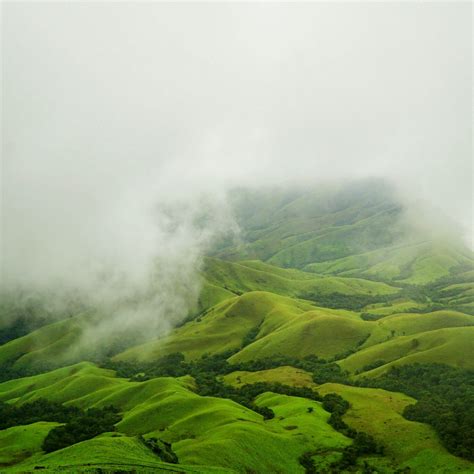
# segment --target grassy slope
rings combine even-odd
[[[428,425],[406,420],[402,415],[403,410],[406,406],[416,402],[413,398],[400,393],[389,392],[385,390],[356,387],[330,383],[317,386],[317,390],[320,394],[337,393],[350,402],[351,407],[343,419],[353,428],[372,434],[385,448],[386,457],[380,462],[375,458],[371,459],[371,464],[378,464],[381,472],[385,472],[387,457],[390,464],[397,466],[407,466],[411,468],[413,473],[425,474],[427,472],[470,472],[474,468],[473,464],[450,455],[441,445],[436,434]],[[237,386],[257,380],[266,380],[270,382],[279,382],[294,386],[316,386],[311,381],[311,375],[295,368],[287,367],[283,370],[277,369],[255,372],[235,372],[223,377],[224,382]],[[393,472],[389,466],[387,472]]]
[[[364,348],[385,341],[397,336],[411,335],[433,330],[452,327],[463,327],[474,326],[474,316],[454,311],[436,311],[429,313],[408,313],[394,314],[386,317],[376,322],[370,336],[361,348]]]
[[[35,466],[43,466],[47,471],[78,472],[97,472],[97,469],[108,469],[114,472],[121,472],[125,469],[133,469],[133,472],[193,473],[220,473],[234,472],[229,470],[206,466],[201,467],[195,466],[177,465],[160,462],[159,458],[155,455],[136,438],[114,434],[105,434],[93,439],[85,441],[58,451],[43,455],[39,454],[5,471],[10,472],[22,472],[35,470]],[[46,472],[42,468],[40,472]]]
[[[265,292],[251,292],[238,297],[227,300],[217,305],[201,318],[196,319],[173,331],[171,335],[161,340],[151,342],[145,345],[133,348],[121,354],[116,358],[121,359],[137,358],[142,359],[151,359],[167,353],[181,352],[189,358],[199,357],[205,353],[214,353],[239,348],[245,335],[252,329],[263,323],[267,318],[279,325],[314,307],[308,302],[299,301]]]
[[[423,242],[425,243],[412,244],[379,249],[334,260],[308,265],[306,270],[318,273],[346,276],[362,276],[376,278],[387,281],[399,281],[412,284],[425,284],[446,276],[450,274],[450,270],[461,265],[472,266],[474,262],[472,256],[465,250],[452,245]]]
[[[117,359],[152,359],[168,353],[181,352],[188,358],[195,358],[207,353],[216,353],[231,349],[240,349],[243,339],[251,329],[258,328],[256,340],[244,348],[229,360],[240,361],[260,358],[280,354],[299,356],[314,354],[325,357],[334,355],[356,347],[361,341],[369,335],[371,323],[360,320],[356,314],[347,311],[316,308],[307,302],[292,299],[265,292],[251,292],[224,302],[218,305],[202,317],[190,322],[174,331],[166,338],[133,348],[117,356]]]
[[[372,315],[376,316],[380,318],[394,314],[398,313],[422,310],[426,308],[426,304],[422,303],[409,299],[399,299],[392,302],[386,303],[385,302],[377,303],[366,306],[363,310],[364,313],[368,313]]]
[[[22,337],[13,340],[5,344],[0,346],[0,364],[2,364],[14,361],[17,366],[26,366],[37,360],[61,359],[67,362],[68,357],[67,353],[69,348],[77,341],[81,334],[84,326],[84,320],[88,318],[86,314],[47,325]]]
[[[217,451],[222,462],[234,465],[241,473],[248,469],[252,472],[298,473],[303,471],[297,460],[303,453],[311,449],[318,448],[322,450],[340,450],[351,442],[327,424],[329,414],[322,409],[319,403],[299,398],[266,393],[257,398],[256,403],[261,406],[266,406],[274,410],[277,418],[265,422],[265,431],[261,425],[253,424],[245,427],[241,424],[225,425],[215,428],[209,438],[196,442],[191,449],[199,457],[206,456],[206,459],[215,459]],[[231,449],[229,445],[236,436],[240,439],[239,444]],[[188,440],[176,445],[185,448],[192,441]],[[308,413],[308,407],[313,407],[313,413]],[[241,460],[236,464],[235,457]]]
[[[315,307],[311,303],[281,296],[268,292],[252,291],[236,297],[230,298],[212,308],[200,317],[175,330],[165,338],[135,347],[117,356],[117,359],[139,359],[148,360],[174,352],[181,352],[188,358],[195,358],[206,354],[240,349],[245,336],[253,329],[257,331],[255,339],[233,356],[229,361],[244,361],[283,354],[298,357],[314,354],[326,358],[389,341],[394,347],[398,347],[397,359],[414,352],[405,336],[446,328],[465,327],[474,325],[474,316],[454,311],[437,311],[430,313],[395,313],[376,321],[364,321],[354,312]],[[416,360],[427,360],[457,365],[463,363],[455,354],[445,357],[443,349],[440,353],[438,348],[430,357],[420,356]],[[403,301],[381,308],[371,308],[374,312],[379,311],[388,313],[411,306],[411,302]],[[383,349],[372,352],[376,359],[367,356],[365,365],[384,358]],[[252,266],[264,267],[266,264],[251,262]],[[461,344],[468,344],[458,331]],[[422,344],[416,352],[426,349]],[[287,272],[279,268],[276,272]]]
[[[334,392],[339,394],[352,405],[344,417],[346,423],[358,430],[371,434],[385,446],[386,454],[394,460],[397,465],[410,467],[413,473],[425,474],[426,473],[473,472],[474,464],[459,459],[449,454],[441,445],[434,431],[427,425],[406,420],[401,415],[405,406],[414,403],[414,399],[405,395],[378,389],[369,389],[336,384],[324,384],[317,389],[323,394]]]
[[[358,351],[338,362],[352,372],[380,360],[388,363],[363,375],[377,376],[393,365],[415,362],[442,362],[462,367],[472,367],[474,331],[471,316],[456,311],[438,311],[424,314],[408,313],[425,308],[427,304],[406,299],[367,307],[364,311],[380,316],[380,321],[362,321],[357,313],[316,307],[314,303],[298,300],[310,294],[374,296],[395,293],[397,289],[381,281],[370,281],[365,278],[419,285],[434,282],[443,277],[449,277],[436,288],[436,302],[466,311],[474,309],[472,254],[456,246],[415,240],[401,244],[407,229],[399,219],[399,209],[382,187],[365,184],[333,194],[324,190],[252,195],[241,210],[240,220],[245,243],[241,246],[223,249],[219,254],[241,262],[230,262],[212,258],[206,260],[203,291],[195,315],[201,316],[175,330],[166,338],[133,348],[118,356],[123,359],[136,358],[149,360],[171,352],[183,352],[188,359],[239,347],[250,330],[259,329],[254,340],[230,360],[247,360],[279,354],[301,356],[312,354],[329,357],[351,350]],[[37,376],[0,384],[0,399],[19,403],[41,397],[88,407],[114,403],[126,414],[118,427],[129,437],[90,441],[47,456],[33,455],[53,466],[89,455],[102,462],[114,462],[125,449],[135,453],[140,451],[135,434],[154,435],[172,442],[181,462],[204,465],[215,464],[219,452],[222,466],[239,469],[241,464],[256,472],[298,472],[297,454],[314,447],[312,425],[328,429],[323,414],[316,408],[317,420],[305,417],[302,409],[309,401],[266,393],[257,403],[272,403],[278,419],[265,422],[255,413],[227,400],[200,397],[192,392],[192,380],[188,377],[178,379],[162,378],[140,383],[117,379],[112,372],[84,363]],[[398,394],[328,385],[329,389],[345,391],[354,404],[347,417],[355,423],[368,423],[366,431],[385,437],[396,462],[407,462],[418,472],[436,472],[437,466],[455,466],[456,462],[436,444],[431,444],[433,433],[425,426],[400,419],[400,408],[406,401],[397,398]],[[68,349],[81,334],[82,321],[79,316],[51,325],[0,347],[0,363],[16,361],[17,366],[28,366],[34,362],[67,361]],[[288,367],[255,373],[233,373],[224,378],[229,383],[263,380],[300,384],[309,383],[308,375]],[[33,442],[32,424],[23,435],[25,445],[38,446],[39,434]],[[329,429],[327,450],[345,444]],[[391,439],[392,425],[395,433],[408,430],[409,434]],[[312,272],[278,267],[268,263],[303,268]],[[139,453],[135,462],[149,462]],[[7,455],[16,456],[14,448],[5,451]]]
[[[22,425],[16,426],[0,431],[0,468],[10,465],[18,463],[35,454],[41,452],[41,445],[44,439],[51,429],[58,425],[58,423],[44,422],[38,422],[28,425]]]
[[[217,287],[221,287],[238,294],[250,291],[268,291],[283,295],[294,297],[301,297],[309,293],[328,295],[334,293],[340,293],[348,295],[385,295],[397,293],[398,289],[383,283],[356,278],[344,278],[318,275],[293,269],[284,269],[258,261],[230,262],[213,258],[207,258],[204,273],[206,280]]]
[[[376,361],[384,361],[386,364],[365,374],[374,376],[383,373],[393,365],[408,364],[418,362],[423,363],[438,362],[462,368],[474,368],[474,327],[463,327],[445,328],[416,334],[409,336],[400,336],[388,341],[365,348],[339,362],[341,367],[352,372],[363,369],[363,367]]]
[[[197,310],[201,314],[206,314],[206,322],[229,305],[235,295],[258,290],[270,291],[275,294],[271,297],[277,301],[280,294],[298,298],[310,293],[325,295],[336,293],[371,296],[391,294],[399,290],[385,284],[356,278],[323,277],[295,270],[285,270],[260,262],[233,263],[207,258],[204,274],[205,279]],[[90,324],[93,316],[85,314],[47,325],[27,335],[0,346],[0,364],[14,362],[15,367],[28,367],[32,365],[47,364],[73,363],[87,357],[87,353],[74,352],[70,350],[80,338],[85,324]],[[255,310],[243,315],[243,324],[239,327],[232,328],[231,320],[211,330],[204,324],[198,327],[194,322],[175,331],[175,336],[167,339],[164,344],[163,353],[182,351],[192,357],[202,355],[204,346],[208,347],[208,352],[213,352],[236,348],[248,331],[258,324],[263,316],[261,308],[266,306],[264,301],[255,303]],[[151,342],[135,352],[146,351],[152,347],[151,355],[162,353],[154,350],[156,343]],[[286,306],[302,306],[299,302],[287,301]],[[82,352],[87,352],[87,347],[82,347]],[[222,339],[228,339],[228,343],[224,344]],[[311,308],[309,302],[304,308]],[[243,301],[239,301],[238,305],[244,305]]]
[[[285,267],[295,267],[302,268],[311,263],[331,260],[358,253],[365,250],[389,245],[397,235],[396,229],[391,226],[397,209],[393,208],[378,210],[372,215],[356,222],[327,228],[321,235],[312,236],[303,242],[292,243],[271,257],[268,262]]]
[[[202,397],[189,390],[193,383],[191,377],[151,379],[145,382],[132,382],[114,377],[113,371],[100,369],[89,363],[82,363],[74,366],[23,379],[14,380],[0,384],[0,399],[4,401],[23,403],[40,397],[83,407],[114,405],[123,411],[123,420],[117,424],[117,429],[130,437],[136,435],[155,436],[171,442],[182,464],[214,465],[237,470],[252,469],[258,472],[302,472],[297,459],[304,451],[312,448],[315,442],[314,433],[308,427],[316,421],[324,426],[326,435],[322,448],[330,446],[337,448],[346,445],[349,441],[325,423],[329,415],[316,403],[294,397],[286,401],[301,418],[303,425],[298,435],[287,429],[285,419],[270,423],[264,422],[260,415],[229,400],[210,397]],[[115,440],[82,447],[78,445],[62,453],[34,457],[34,463],[39,464],[43,462],[68,464],[73,460],[81,461],[87,448],[97,450],[97,458],[92,457],[91,462],[107,462],[121,464],[122,449],[115,446]],[[318,406],[310,424],[306,418],[311,415],[301,408],[314,403]],[[142,458],[138,464],[148,462]],[[268,401],[267,406],[271,407],[273,402]],[[108,442],[114,445],[109,449]],[[129,438],[126,443],[132,442]]]
[[[302,357],[312,354],[326,358],[354,349],[369,335],[371,323],[328,312],[327,310],[322,309],[307,312],[283,325],[276,330],[258,339],[230,358],[230,362],[245,361],[279,355]]]
[[[283,192],[277,189],[252,192],[237,193],[235,203],[239,224],[243,230],[244,244],[237,248],[233,247],[224,250],[219,254],[238,260],[247,258],[265,260],[282,266],[301,267],[309,263],[327,260],[349,255],[363,249],[376,248],[387,245],[404,232],[401,225],[394,225],[400,210],[391,192],[385,183],[367,180],[347,186],[320,186],[317,190],[301,189]]]
[[[236,371],[221,377],[222,381],[227,384],[237,387],[258,382],[279,383],[297,387],[308,387],[315,388],[318,386],[312,382],[312,374],[303,370],[289,366],[276,367],[277,368],[253,372],[245,371]]]

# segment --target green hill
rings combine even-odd
[[[393,365],[406,364],[412,364],[417,362],[442,363],[462,368],[470,369],[474,368],[474,343],[474,326],[437,329],[432,331],[418,333],[410,336],[401,336],[363,349],[339,362],[342,367],[350,372],[363,371],[365,367],[370,366],[377,362],[381,366],[370,371],[373,376],[384,372]]]
[[[32,472],[41,469],[41,472],[95,472],[99,471],[118,472],[150,472],[198,474],[212,473],[221,474],[230,473],[235,471],[207,466],[202,467],[170,464],[158,461],[156,456],[135,437],[128,437],[114,433],[103,435],[94,439],[88,440],[46,455],[38,454],[24,462],[7,469],[4,472]]]
[[[20,404],[41,398],[87,408],[105,406],[112,404],[123,412],[123,419],[117,426],[117,431],[129,437],[99,437],[47,455],[37,454],[23,466],[19,464],[18,469],[33,465],[61,466],[66,469],[84,463],[85,453],[91,451],[87,461],[97,465],[110,464],[125,466],[135,463],[140,467],[153,467],[152,458],[136,440],[133,436],[157,437],[171,443],[179,459],[184,465],[217,466],[236,470],[251,469],[261,472],[303,472],[297,458],[315,444],[324,449],[340,450],[351,442],[327,424],[329,414],[323,410],[318,402],[283,396],[260,398],[257,404],[270,407],[283,405],[282,416],[270,423],[265,422],[260,415],[230,400],[199,396],[192,391],[192,379],[155,378],[145,382],[133,382],[115,377],[112,371],[98,368],[91,364],[82,363],[77,365],[28,378],[9,381],[0,385],[1,400]],[[296,430],[289,431],[285,426],[297,419],[301,426]],[[313,406],[313,411],[308,413],[307,406]],[[128,455],[121,457],[123,448]],[[188,472],[203,472],[196,469]],[[216,450],[221,454],[215,457]]]
[[[474,472],[470,442],[474,427],[474,283],[474,255],[457,240],[425,229],[406,214],[395,193],[385,182],[366,180],[347,185],[232,191],[230,198],[241,232],[237,241],[222,240],[202,260],[199,299],[180,323],[160,334],[131,326],[93,346],[83,336],[93,330],[103,315],[73,299],[65,311],[57,311],[46,295],[0,294],[0,392],[1,407],[28,407],[32,401],[46,400],[82,410],[116,407],[120,418],[113,432],[105,432],[48,454],[42,451],[43,440],[61,424],[39,413],[25,424],[7,425],[0,432],[0,472],[133,472],[234,473],[377,472],[381,474]],[[158,446],[169,446],[180,462],[172,465]],[[409,407],[416,403],[416,414],[423,423],[408,420]],[[450,376],[440,387],[439,369]],[[461,438],[461,449],[452,448]],[[448,385],[451,376],[458,386]],[[411,392],[414,379],[417,391]]]
[[[357,429],[371,434],[386,446],[386,455],[394,461],[397,466],[411,468],[410,472],[421,473],[434,472],[432,473],[472,472],[474,465],[449,454],[440,444],[436,435],[432,429],[426,425],[406,420],[402,415],[403,409],[415,401],[411,398],[402,394],[390,392],[384,390],[353,387],[337,384],[326,384],[317,389],[322,393],[338,393],[350,402],[351,406],[344,418],[350,425]]]
[[[373,251],[324,262],[307,265],[306,270],[318,273],[346,276],[359,276],[369,278],[376,278],[383,281],[389,281],[413,284],[426,284],[451,275],[452,271],[458,268],[473,267],[474,261],[466,250],[452,245],[425,242],[379,249]]]

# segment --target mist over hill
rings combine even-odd
[[[472,6],[467,2],[240,2],[1,2],[2,64],[0,235],[0,472],[268,474],[470,474],[474,472],[474,261],[472,197]]]

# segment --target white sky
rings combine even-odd
[[[137,211],[163,194],[179,197],[204,189],[220,190],[235,184],[269,184],[288,179],[312,179],[381,176],[392,178],[413,198],[427,200],[469,228],[472,223],[472,56],[471,47],[472,19],[470,2],[268,3],[223,4],[126,2],[3,2],[2,7],[2,106],[3,236],[7,255],[16,264],[23,261],[23,272],[40,256],[47,262],[52,255],[67,262],[68,252],[86,252],[100,240],[94,230],[119,209],[119,223],[137,222]],[[138,232],[127,237],[134,252],[148,226],[137,223]]]

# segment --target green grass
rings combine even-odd
[[[23,367],[37,363],[40,361],[60,361],[67,363],[72,357],[69,350],[77,341],[80,337],[83,329],[90,315],[84,314],[44,326],[22,337],[13,340],[5,344],[0,346],[0,364],[10,363],[15,362],[15,366],[19,367]]]
[[[0,430],[0,470],[10,465],[16,464],[42,451],[41,446],[44,439],[52,428],[58,426],[58,423],[44,422],[39,422],[28,425],[21,425],[8,428],[4,430]]]
[[[474,327],[456,327],[439,329],[407,336],[399,336],[387,341],[365,348],[338,362],[342,368],[351,372],[361,370],[366,366],[377,361],[384,361],[385,364],[364,374],[374,376],[385,372],[393,365],[436,362],[468,369],[474,368]]]
[[[347,400],[352,405],[343,418],[347,424],[355,429],[369,433],[385,446],[386,456],[392,459],[397,466],[410,467],[414,474],[464,472],[462,473],[470,473],[474,471],[474,464],[451,455],[442,447],[433,429],[427,425],[406,420],[402,415],[403,410],[408,404],[413,404],[415,400],[403,394],[385,391],[386,390],[354,387],[338,384],[324,384],[317,389],[322,394],[337,393]]]
[[[197,358],[207,353],[217,353],[241,348],[244,338],[251,329],[258,328],[256,340],[231,357],[229,361],[243,361],[279,355],[302,356],[313,354],[324,357],[329,357],[355,348],[369,334],[372,323],[363,321],[353,312],[315,307],[308,302],[288,298],[265,292],[250,292],[219,304],[201,318],[196,319],[177,329],[165,338],[132,348],[117,356],[117,360],[137,359],[142,360],[151,360],[169,353],[181,352],[189,359]]]
[[[422,309],[426,308],[426,304],[420,303],[413,300],[407,299],[402,299],[387,303],[383,302],[370,305],[366,306],[363,310],[364,313],[368,313],[377,317],[382,318],[389,315],[399,313],[407,313],[414,310],[415,312]]]
[[[245,190],[235,193],[234,203],[240,227],[243,231],[244,243],[238,247],[232,246],[221,251],[219,255],[238,260],[247,259],[272,260],[275,264],[294,267],[328,258],[346,255],[355,249],[392,241],[394,237],[400,233],[400,225],[396,225],[398,210],[389,187],[373,181],[367,181],[340,187],[332,185],[309,189],[298,188],[284,190],[275,188],[258,191]]]
[[[114,433],[102,435],[93,439],[81,442],[74,445],[49,454],[38,454],[32,458],[5,471],[8,472],[23,472],[36,471],[35,466],[42,466],[41,472],[53,472],[57,471],[66,472],[97,472],[97,468],[109,472],[151,472],[176,473],[197,473],[201,474],[210,473],[222,474],[232,472],[225,469],[206,466],[199,467],[164,463],[135,437],[128,437]]]
[[[202,294],[183,325],[160,337],[125,350],[115,359],[151,361],[173,352],[182,352],[188,360],[232,350],[231,363],[281,355],[299,358],[312,354],[325,358],[337,357],[341,367],[356,376],[379,376],[392,366],[420,362],[437,362],[465,368],[474,368],[474,316],[465,313],[474,312],[473,254],[458,244],[431,240],[434,236],[412,229],[401,217],[400,207],[384,183],[367,181],[350,187],[265,191],[234,195],[243,238],[239,245],[230,244],[204,260]],[[117,405],[123,417],[115,435],[107,434],[47,455],[40,451],[42,441],[53,424],[41,422],[0,431],[0,462],[17,472],[33,471],[35,466],[46,466],[45,472],[93,472],[97,468],[113,471],[133,469],[139,472],[242,472],[303,473],[298,457],[306,451],[320,451],[314,458],[322,471],[351,442],[326,423],[329,416],[317,402],[265,392],[256,399],[257,405],[270,407],[277,416],[265,422],[259,414],[230,400],[196,395],[192,377],[164,377],[138,382],[117,378],[114,372],[83,362],[39,375],[0,383],[0,401],[19,404],[41,398],[86,408]],[[446,453],[429,426],[406,420],[400,415],[406,405],[415,401],[408,396],[379,390],[327,384],[320,387],[321,393],[338,392],[352,404],[344,419],[354,428],[368,432],[386,446],[388,456],[370,460],[383,474],[393,471],[392,467],[411,467],[413,473],[474,472],[473,466]],[[0,346],[0,365],[19,369],[72,363],[90,355],[72,350],[94,316],[84,314],[47,325]],[[314,387],[310,373],[289,366],[255,372],[233,372],[220,379],[233,386],[262,381]],[[140,442],[136,435],[152,436],[171,442],[183,466],[165,465]],[[378,317],[378,321],[364,321],[358,312],[324,308],[320,305],[359,307],[370,302],[362,311]],[[3,301],[2,314],[9,315],[8,302]],[[416,313],[434,307],[446,308],[428,313]],[[407,285],[414,286],[404,293],[399,290]]]
[[[393,314],[378,321],[375,324],[370,336],[361,348],[368,347],[388,340],[394,337],[401,336],[407,336],[428,331],[432,331],[438,329],[454,327],[463,327],[474,326],[474,316],[454,311],[437,311],[429,313],[409,313]]]
[[[239,294],[250,291],[266,291],[292,297],[303,297],[308,294],[316,294],[329,295],[335,293],[350,295],[390,295],[400,290],[383,283],[357,278],[346,278],[318,275],[293,269],[284,269],[259,261],[230,262],[213,258],[207,258],[204,273],[206,280],[217,287],[221,287],[234,293]]]
[[[276,368],[252,372],[248,371],[236,371],[221,377],[222,381],[227,384],[238,388],[244,385],[260,382],[275,383],[280,383],[286,385],[297,387],[308,387],[316,388],[317,385],[313,383],[312,374],[301,369],[289,366],[283,366]]]
[[[149,360],[172,352],[181,352],[189,359],[199,357],[206,353],[216,353],[239,348],[244,338],[251,329],[265,324],[265,328],[272,325],[278,326],[313,308],[311,304],[303,301],[299,301],[265,292],[252,292],[227,300],[217,305],[201,318],[196,319],[175,330],[167,337],[131,349],[117,356],[116,359],[134,359]]]
[[[101,369],[89,363],[82,363],[74,366],[27,378],[0,383],[0,400],[19,404],[42,398],[86,408],[113,405],[120,409],[124,417],[117,425],[117,430],[129,438],[97,438],[48,455],[36,454],[22,466],[45,465],[49,467],[64,466],[68,469],[74,469],[83,463],[87,452],[87,462],[99,465],[106,463],[146,465],[148,461],[137,451],[144,451],[132,438],[137,435],[153,436],[172,443],[174,450],[183,465],[214,466],[231,469],[241,472],[246,469],[258,472],[303,472],[298,462],[299,455],[315,446],[319,442],[312,425],[317,422],[325,431],[323,450],[329,445],[341,446],[350,442],[325,423],[329,415],[318,407],[311,419],[305,409],[316,402],[292,397],[285,402],[294,404],[294,415],[301,418],[298,433],[288,429],[288,420],[283,419],[270,423],[263,420],[262,416],[230,400],[211,397],[201,397],[192,391],[193,381],[189,376],[176,379],[168,377],[152,379],[145,382],[133,382],[123,379],[116,378],[113,371]],[[278,402],[265,400],[266,405],[271,407]],[[119,456],[126,448],[128,458]]]
[[[355,348],[369,335],[372,324],[368,322],[338,314],[324,309],[309,311],[275,329],[267,334],[260,337],[255,341],[230,358],[230,362],[246,361],[281,355],[297,357],[303,357],[313,354],[323,358],[328,358]]]
[[[379,279],[383,281],[398,281],[417,285],[429,283],[450,275],[451,270],[461,265],[474,265],[473,257],[464,249],[449,245],[429,242],[420,243],[403,245],[379,249],[334,260],[309,265],[304,269],[318,273],[346,276],[359,276]]]

